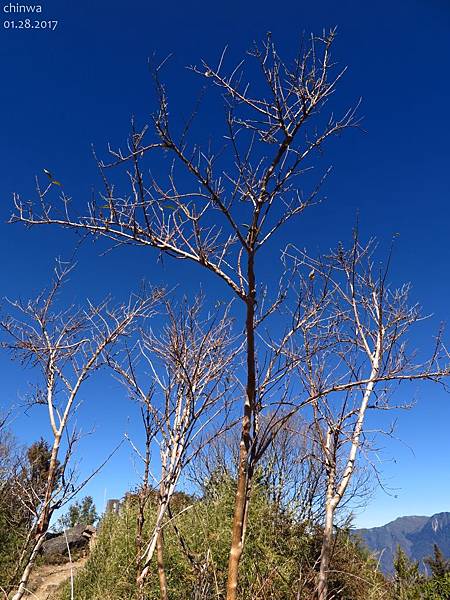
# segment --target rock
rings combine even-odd
[[[68,529],[64,532],[58,535],[50,534],[44,543],[42,549],[42,554],[45,556],[55,555],[64,556],[68,556],[68,545],[71,552],[76,549],[79,550],[84,549],[88,547],[91,539],[94,535],[96,531],[94,527],[89,525],[76,525],[75,527]]]

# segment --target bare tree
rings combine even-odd
[[[50,459],[42,493],[31,486],[23,492],[31,496],[28,506],[34,507],[29,534],[29,545],[18,586],[12,600],[20,600],[24,595],[29,577],[46,536],[53,512],[74,496],[80,488],[73,479],[74,472],[70,468],[70,460],[79,435],[76,429],[69,431],[70,418],[76,410],[80,388],[89,376],[103,364],[105,351],[116,343],[119,338],[131,334],[139,319],[149,317],[155,311],[155,303],[162,297],[159,291],[130,298],[130,302],[113,309],[108,300],[96,305],[89,302],[85,309],[68,308],[58,309],[58,293],[64,281],[72,270],[71,266],[60,264],[55,270],[55,278],[50,290],[27,302],[14,301],[9,304],[17,316],[8,316],[2,319],[1,325],[9,340],[3,343],[23,365],[35,368],[39,374],[39,381],[33,393],[31,403],[45,405],[47,409],[52,438]]]
[[[163,545],[163,533],[164,521],[184,468],[198,451],[221,431],[229,426],[229,395],[235,384],[233,376],[234,362],[240,348],[233,347],[233,339],[231,335],[231,320],[226,309],[220,318],[214,314],[202,317],[202,300],[198,297],[191,307],[184,301],[179,310],[166,303],[168,321],[160,335],[143,331],[134,352],[127,351],[125,362],[111,356],[109,363],[125,384],[132,396],[145,405],[146,452],[142,457],[144,464],[144,490],[146,495],[153,491],[147,482],[150,475],[157,488],[156,516],[149,538],[138,559],[139,568],[138,583],[143,598],[143,586],[156,550],[161,600],[167,599],[167,584],[164,566]],[[159,477],[152,473],[150,464],[151,448],[154,444],[158,447],[161,469]],[[143,521],[145,517],[143,508],[140,513]]]
[[[276,514],[282,514],[287,511],[299,522],[317,523],[321,519],[325,471],[322,462],[317,460],[317,443],[310,424],[295,412],[291,412],[291,416],[283,422],[276,435],[271,441],[261,460],[261,471],[263,481],[268,491],[271,500],[276,508]]]
[[[301,417],[295,405],[286,413],[277,414],[275,421],[276,434],[270,436],[267,446],[258,463],[258,479],[263,485],[274,508],[274,515],[288,513],[298,522],[308,522],[315,523],[320,520],[323,509],[323,496],[325,473],[323,462],[318,459],[320,453],[311,424]],[[238,450],[239,432],[238,427],[234,427],[215,438],[199,452],[189,470],[189,478],[203,495],[211,482],[222,477],[236,478],[239,456]],[[271,415],[260,418],[262,422],[270,420]]]
[[[326,469],[326,491],[324,503],[324,529],[317,588],[318,600],[327,600],[330,562],[332,550],[335,513],[348,492],[360,455],[365,456],[370,450],[371,434],[365,424],[368,410],[384,410],[410,407],[408,403],[394,404],[390,401],[391,395],[398,392],[399,385],[408,381],[421,380],[440,382],[450,374],[450,358],[439,334],[436,338],[433,351],[427,360],[421,362],[414,352],[408,352],[407,339],[411,329],[421,318],[418,305],[408,306],[409,285],[394,290],[387,283],[388,267],[376,266],[374,241],[362,246],[355,234],[354,244],[347,252],[343,247],[323,258],[313,261],[301,252],[295,256],[297,267],[301,262],[309,275],[303,277],[299,285],[313,295],[317,294],[322,298],[326,289],[327,302],[319,318],[301,325],[297,350],[299,358],[297,362],[300,379],[313,410],[313,423],[320,452],[318,456]]]
[[[49,200],[55,188],[52,182],[44,189],[37,185],[39,201],[35,206],[15,196],[16,212],[12,219],[30,225],[58,225],[108,238],[114,244],[132,244],[156,249],[175,258],[195,262],[221,279],[242,303],[245,311],[243,318],[246,342],[246,380],[243,400],[240,453],[226,600],[236,600],[239,562],[241,558],[251,485],[253,452],[258,436],[258,416],[261,410],[258,386],[258,347],[256,333],[264,319],[276,311],[283,299],[283,289],[271,303],[267,302],[264,273],[256,271],[261,251],[285,225],[318,200],[321,185],[329,169],[312,182],[308,173],[314,158],[329,138],[357,124],[353,108],[338,118],[321,116],[320,111],[333,94],[344,71],[337,71],[330,55],[335,31],[311,38],[301,49],[291,65],[281,59],[269,34],[262,46],[255,46],[249,54],[256,63],[259,75],[254,73],[247,79],[244,60],[227,72],[225,50],[216,67],[206,64],[191,69],[220,91],[225,100],[225,147],[214,149],[190,142],[191,128],[197,109],[179,133],[169,114],[168,96],[159,79],[160,67],[154,71],[159,103],[151,128],[133,129],[126,150],[111,150],[112,162],[98,162],[105,186],[105,193],[90,203],[88,215],[78,216],[69,212],[69,199],[63,192],[60,203]],[[108,176],[108,168],[125,167],[130,187],[129,192],[119,192]],[[144,162],[151,156],[157,165],[162,155],[163,165],[171,158],[166,177],[149,176]],[[299,191],[301,183],[310,191]],[[262,87],[255,81],[262,76]]]

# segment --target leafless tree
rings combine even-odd
[[[301,417],[295,407],[291,407],[287,416],[282,413],[276,416],[276,435],[271,435],[267,447],[258,462],[259,479],[267,493],[276,514],[288,513],[298,522],[317,522],[321,520],[323,492],[324,488],[325,470],[322,461],[318,459],[320,454],[311,424]],[[239,432],[238,427],[234,427],[215,438],[198,453],[189,470],[189,478],[201,494],[205,492],[210,482],[222,476],[236,478],[239,458],[238,448]],[[261,417],[262,422],[271,418]]]
[[[96,305],[89,302],[85,309],[69,308],[58,308],[58,292],[73,267],[60,263],[55,270],[54,282],[49,291],[41,293],[37,298],[26,302],[16,301],[10,302],[12,315],[4,317],[0,324],[8,339],[2,344],[25,366],[30,366],[38,371],[38,381],[30,402],[46,406],[51,432],[51,456],[43,493],[28,487],[23,492],[33,497],[27,506],[33,507],[28,551],[24,558],[23,570],[13,600],[20,600],[25,593],[28,580],[47,533],[53,512],[71,498],[80,489],[73,477],[70,462],[74,447],[79,438],[79,433],[75,428],[69,432],[69,422],[77,408],[79,392],[86,379],[99,369],[104,361],[104,353],[122,337],[131,334],[138,321],[153,314],[156,302],[161,298],[161,292],[157,291],[129,298],[129,302],[116,308],[111,307],[108,300]]]
[[[218,277],[242,303],[247,355],[245,391],[242,402],[242,424],[239,465],[226,600],[236,600],[239,564],[242,552],[254,460],[252,454],[258,439],[258,416],[261,411],[260,392],[258,388],[259,354],[257,331],[263,321],[278,309],[284,298],[283,290],[273,296],[266,295],[262,251],[285,225],[318,200],[322,182],[329,171],[328,167],[313,181],[309,173],[312,163],[329,138],[357,124],[354,108],[339,117],[321,115],[321,110],[333,94],[344,71],[338,71],[330,55],[335,33],[331,31],[305,41],[291,65],[281,59],[269,34],[261,46],[256,45],[249,54],[257,70],[246,76],[247,61],[242,61],[234,68],[226,69],[227,56],[224,50],[216,67],[206,63],[191,69],[221,93],[225,101],[224,147],[212,148],[211,142],[204,147],[191,141],[192,124],[198,109],[179,132],[170,115],[168,96],[159,78],[160,67],[154,71],[159,104],[151,127],[136,128],[134,124],[126,150],[111,150],[112,161],[98,163],[106,191],[89,204],[88,214],[79,216],[70,211],[70,198],[63,192],[59,201],[50,199],[58,187],[51,182],[44,188],[37,184],[38,203],[25,202],[15,195],[16,211],[12,219],[30,225],[59,225],[109,239],[113,245],[130,244],[156,249],[177,259],[193,261]],[[109,177],[108,168],[124,168],[129,182],[129,191],[118,191],[120,177]],[[153,173],[165,168],[166,176],[157,177],[145,166],[149,158],[155,162]]]
[[[409,284],[396,289],[387,285],[388,267],[377,266],[374,241],[362,246],[355,234],[354,242],[349,251],[339,246],[337,251],[313,261],[303,253],[291,253],[297,265],[301,264],[309,275],[302,278],[299,285],[306,293],[328,299],[317,319],[301,325],[297,350],[297,367],[301,383],[313,412],[313,424],[322,462],[326,471],[326,485],[323,538],[317,589],[318,600],[328,599],[328,574],[332,550],[335,513],[348,492],[360,456],[369,453],[372,436],[366,424],[367,411],[409,407],[410,403],[392,403],[391,396],[398,393],[399,385],[416,380],[443,381],[450,373],[450,358],[439,333],[430,356],[424,361],[408,349],[407,341],[411,328],[421,319],[419,306],[408,304]]]
[[[144,548],[140,547],[138,582],[141,592],[156,550],[161,600],[167,600],[167,588],[163,551],[163,528],[170,504],[184,469],[198,451],[214,437],[229,426],[229,413],[230,393],[236,386],[233,376],[235,358],[239,353],[231,334],[232,322],[226,309],[221,317],[212,313],[203,318],[201,298],[197,298],[193,305],[189,305],[185,300],[178,309],[166,302],[168,321],[159,335],[152,332],[142,332],[140,340],[133,351],[127,351],[125,359],[121,361],[113,357],[108,360],[110,365],[126,385],[131,395],[145,407],[144,415],[146,436],[145,455],[140,453],[144,466],[144,492],[147,496],[155,489],[148,484],[150,475],[157,490],[156,516]],[[153,473],[150,462],[152,446],[158,447],[161,468],[159,477]],[[140,515],[145,519],[144,509]]]
[[[296,521],[316,523],[320,520],[322,509],[323,485],[325,472],[322,462],[317,460],[317,441],[308,422],[295,411],[287,420],[283,422],[277,434],[271,441],[260,463],[262,477],[277,514],[288,512],[294,517]]]

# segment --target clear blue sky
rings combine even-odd
[[[42,18],[60,21],[56,31],[0,30],[1,89],[0,98],[1,139],[0,144],[0,296],[25,297],[39,289],[48,276],[55,256],[69,256],[75,241],[69,232],[7,225],[13,190],[26,197],[32,193],[34,175],[50,168],[76,203],[84,204],[97,177],[89,149],[92,142],[101,153],[108,141],[121,144],[127,132],[131,113],[144,123],[154,108],[147,59],[155,50],[159,57],[175,54],[166,72],[172,95],[172,110],[186,114],[185,97],[195,98],[198,80],[182,68],[203,58],[215,61],[226,43],[235,58],[270,29],[284,54],[294,50],[301,33],[339,26],[335,55],[340,64],[350,66],[335,98],[339,107],[362,99],[363,132],[351,132],[330,146],[326,159],[336,167],[326,186],[327,202],[305,214],[295,227],[295,242],[315,252],[348,237],[358,211],[362,237],[376,235],[386,245],[398,231],[392,276],[396,282],[413,281],[415,297],[432,316],[428,331],[449,318],[450,124],[450,5],[448,0],[349,1],[283,2],[176,2],[55,0],[43,2]],[[403,514],[427,514],[450,510],[450,479],[448,470],[450,401],[438,388],[417,388],[418,407],[399,416],[397,435],[404,443],[386,441],[384,458],[396,457],[380,465],[388,483],[397,489],[397,499],[379,492],[358,519],[359,526],[377,525]],[[72,279],[70,293],[77,299],[104,296],[109,290],[120,299],[144,277],[154,283],[167,281],[191,292],[205,282],[218,298],[225,291],[217,284],[211,284],[197,268],[165,261],[164,266],[156,265],[155,256],[134,248],[100,258],[100,246],[86,245],[79,254],[80,267]],[[119,442],[129,413],[132,427],[133,409],[121,400],[116,384],[107,379],[87,390],[79,421],[96,423],[96,433],[84,442],[81,469],[85,473],[101,456],[98,449]],[[136,480],[128,450],[123,449],[89,488],[102,508],[104,488],[108,497],[120,495]],[[0,356],[1,404],[13,403],[26,389],[27,377]],[[46,417],[35,411],[16,420],[15,429],[21,440],[28,442],[40,436]],[[421,347],[427,338],[425,328],[412,342]],[[1,11],[2,21],[11,18]]]

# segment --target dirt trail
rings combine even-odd
[[[30,600],[50,600],[53,594],[61,583],[69,579],[71,575],[71,569],[72,567],[74,576],[78,570],[85,564],[87,558],[82,558],[77,561],[60,565],[45,565],[37,568],[30,581],[30,591],[26,598]]]

